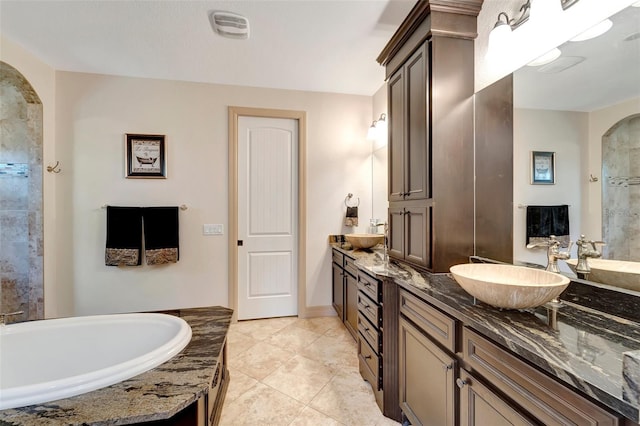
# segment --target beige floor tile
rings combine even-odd
[[[330,317],[318,317],[314,318],[298,319],[293,325],[297,327],[303,328],[320,334],[324,334],[326,332],[331,329],[340,328],[344,327],[342,323],[337,316],[332,316]]]
[[[228,341],[227,349],[229,357],[234,357],[239,355],[257,344],[259,341],[245,334],[241,333],[234,328],[230,328],[230,329],[227,335],[227,343]]]
[[[316,410],[307,406],[303,410],[300,414],[289,426],[341,426],[342,424],[334,419],[321,413]]]
[[[297,400],[306,404],[310,402],[331,379],[335,375],[336,371],[332,368],[319,361],[314,360],[298,355],[291,359],[275,371],[265,378],[262,382]]]
[[[231,425],[236,426],[245,425],[256,426],[260,425],[281,426],[288,426],[302,411],[305,405],[263,384],[259,383],[242,395],[231,402],[224,405],[221,416],[220,425]]]
[[[257,340],[264,340],[274,333],[297,321],[298,317],[282,317],[278,318],[273,318],[248,321],[240,321],[232,325],[233,330],[249,336]]]
[[[320,412],[333,418],[346,425],[370,425],[385,424],[387,419],[382,416],[380,412],[368,383],[364,381],[357,372],[355,373],[338,373],[308,405]]]
[[[245,374],[238,370],[232,370],[229,374],[230,376],[229,387],[228,387],[225,399],[225,404],[226,404],[236,399],[243,394],[259,383],[257,380]]]
[[[357,347],[355,341],[347,341],[340,338],[336,338],[323,335],[307,347],[300,351],[300,354],[312,359],[320,361],[334,368],[342,368],[357,369],[358,365],[357,352]]]
[[[276,332],[269,337],[265,341],[279,347],[290,350],[299,351],[305,348],[321,337],[321,334],[302,328],[296,327],[294,323]]]
[[[285,363],[295,355],[295,351],[289,351],[265,342],[259,342],[248,350],[235,357],[230,357],[228,362],[230,371],[238,370],[258,380],[262,380]]]

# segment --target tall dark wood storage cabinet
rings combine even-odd
[[[474,191],[473,118],[474,68],[474,40],[476,36],[476,19],[482,5],[482,0],[424,0],[417,3],[377,59],[380,64],[385,66],[388,85],[389,133],[389,253],[392,257],[435,272],[448,272],[450,265],[468,262],[468,257],[473,254],[474,216],[473,195]]]

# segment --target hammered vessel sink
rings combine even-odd
[[[640,262],[589,258],[588,263],[591,270],[587,278],[588,280],[613,286],[632,290],[636,291],[640,291]],[[575,273],[577,259],[569,259],[565,261]]]
[[[524,309],[540,306],[559,296],[563,292],[570,282],[569,278],[562,275],[542,270],[510,265],[496,264],[459,264],[451,267],[450,270],[454,278],[466,292],[483,302],[495,307],[509,309]]]
[[[345,237],[347,241],[351,244],[354,249],[364,249],[373,247],[378,244],[383,243],[384,239],[384,235],[380,234],[346,234]]]

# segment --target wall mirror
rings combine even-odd
[[[561,53],[559,58],[545,65],[524,67],[513,74],[514,129],[513,260],[546,264],[546,250],[526,249],[526,206],[569,204],[571,240],[576,241],[582,233],[590,240],[603,240],[607,245],[601,248],[603,259],[636,262],[632,264],[613,265],[613,269],[638,268],[636,291],[640,291],[640,7],[631,6],[610,17],[613,26],[604,34],[589,40],[568,42],[558,47]],[[555,185],[531,185],[529,161],[531,151],[555,152]],[[613,285],[621,284],[620,278],[606,278],[592,274],[591,279]],[[570,271],[566,263],[561,261],[564,272]],[[570,257],[576,258],[575,246]]]

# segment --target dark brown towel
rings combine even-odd
[[[555,235],[561,242],[561,247],[568,247],[570,238],[568,205],[559,205],[555,206],[528,206],[526,220],[526,244],[547,241],[550,235]]]
[[[110,266],[136,266],[141,264],[141,245],[142,223],[142,209],[135,207],[127,207],[107,206],[107,220],[105,261],[105,265]]]
[[[142,209],[143,213],[144,227],[145,253],[146,261],[147,265],[153,265],[171,263],[176,263],[179,259],[179,207],[147,207]]]
[[[351,207],[347,206],[347,208],[345,220],[345,226],[358,226],[358,208],[357,206]]]

